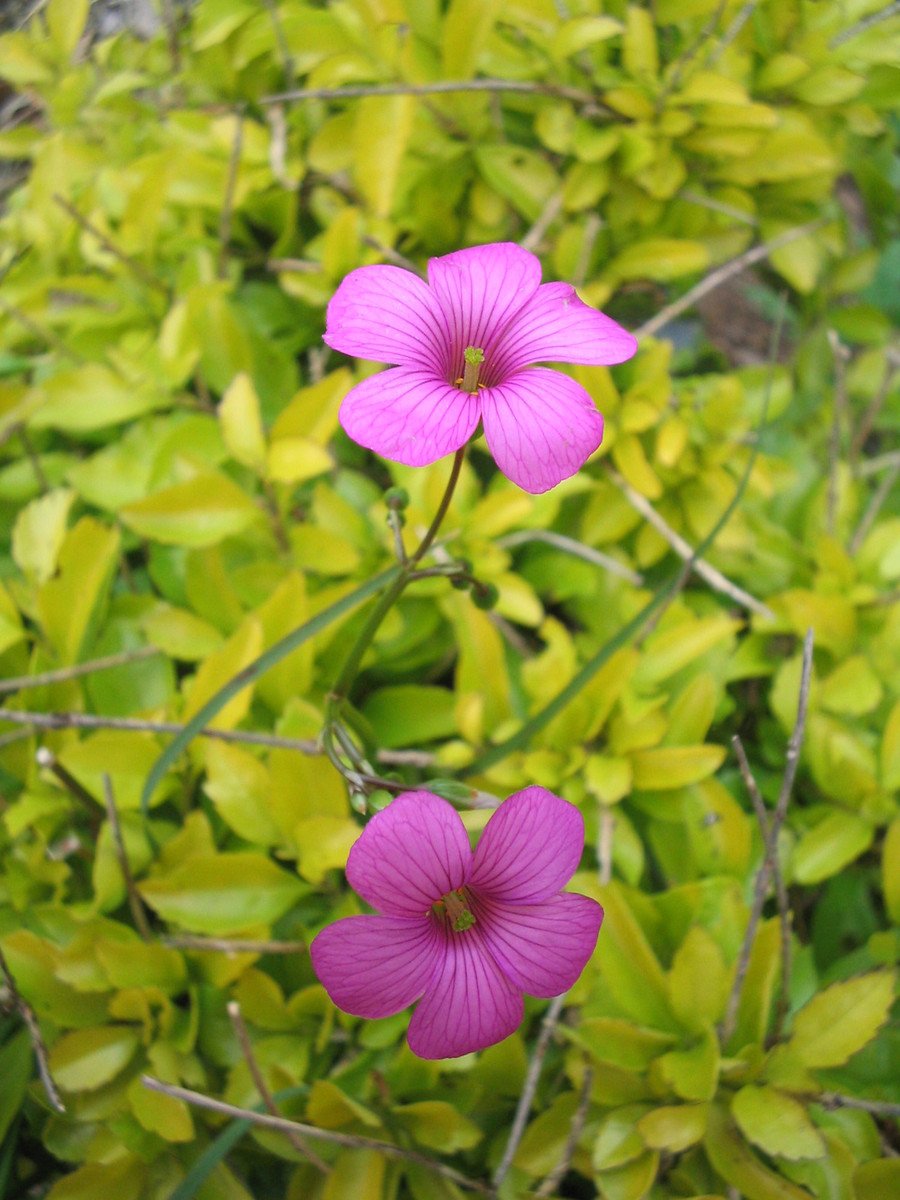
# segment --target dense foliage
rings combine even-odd
[[[323,348],[324,307],[343,275],[364,262],[408,263],[482,241],[524,241],[558,279],[641,335],[638,357],[618,368],[569,367],[607,416],[604,446],[584,471],[542,497],[518,491],[475,443],[437,546],[498,592],[493,611],[438,576],[412,585],[381,629],[353,689],[354,728],[379,774],[436,789],[466,808],[537,782],[580,806],[589,841],[574,887],[606,906],[601,940],[550,1041],[529,1123],[498,1194],[665,1200],[736,1193],[752,1200],[885,1200],[900,1193],[900,1039],[889,1022],[900,942],[900,514],[896,494],[898,413],[895,168],[898,16],[883,21],[881,0],[655,0],[334,0],[202,0],[188,13],[172,3],[152,38],[86,33],[89,0],[51,0],[27,28],[0,37],[7,191],[0,223],[0,730],[0,945],[9,973],[36,1016],[66,1111],[51,1111],[19,1003],[0,1016],[0,1196],[47,1195],[51,1200],[446,1199],[464,1191],[414,1161],[316,1141],[327,1175],[278,1132],[242,1129],[141,1084],[142,1072],[248,1107],[261,1100],[226,1006],[237,1000],[262,1074],[284,1112],[319,1127],[396,1143],[486,1182],[501,1160],[547,1002],[528,1001],[523,1029],[494,1049],[442,1064],[417,1061],[404,1042],[405,1017],[360,1022],[332,1007],[301,949],[325,923],[360,910],[341,873],[365,809],[388,798],[352,789],[316,746],[328,692],[366,608],[356,603],[231,697],[211,723],[235,739],[197,738],[167,761],[143,813],[141,790],[172,736],[152,726],[187,723],[238,670],[394,562],[384,488],[407,488],[406,532],[420,534],[434,515],[449,464],[414,470],[375,460],[338,431],[337,407],[354,380],[373,370]],[[760,826],[730,743],[739,734],[769,814],[775,810],[799,703],[803,636],[812,628],[814,652],[798,772],[783,824]],[[767,242],[754,267],[690,307],[665,308],[723,264]],[[392,83],[392,94],[334,95],[334,89]],[[785,888],[793,926],[783,930],[774,884]],[[686,580],[682,558],[715,533]],[[438,81],[469,81],[471,91],[430,92]],[[117,665],[83,673],[67,669],[110,656]],[[759,923],[749,921],[757,889],[767,900]]]

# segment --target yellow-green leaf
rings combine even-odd
[[[138,1048],[139,1038],[135,1030],[122,1026],[102,1026],[68,1032],[56,1041],[51,1049],[49,1063],[52,1076],[63,1090],[75,1092],[94,1090],[109,1082],[127,1066]]]
[[[407,95],[367,97],[357,101],[353,140],[354,149],[353,169],[356,185],[376,216],[385,217],[391,212],[400,174],[412,129],[416,108],[415,97]]]
[[[646,1114],[637,1121],[637,1129],[647,1146],[651,1148],[677,1154],[700,1141],[706,1132],[709,1106],[705,1103],[662,1106]]]
[[[709,263],[709,251],[702,243],[685,239],[659,238],[651,238],[633,242],[612,259],[607,268],[609,274],[617,280],[644,279],[666,281],[697,273],[705,269]]]
[[[739,1090],[732,1099],[732,1114],[744,1135],[767,1154],[792,1160],[821,1158],[825,1152],[825,1145],[821,1135],[812,1123],[803,1105],[787,1094],[769,1086],[749,1085]]]
[[[722,746],[701,744],[693,746],[661,746],[632,752],[633,787],[644,790],[669,790],[693,784],[715,773],[724,760],[726,752]]]
[[[894,999],[896,977],[894,971],[877,971],[836,983],[813,996],[794,1018],[788,1049],[792,1056],[808,1068],[841,1066],[855,1053],[870,1042],[887,1019]]]
[[[393,1107],[392,1112],[410,1132],[415,1140],[425,1146],[447,1153],[474,1147],[484,1136],[478,1126],[455,1107],[445,1101],[435,1100],[424,1100]]]
[[[260,511],[248,495],[224,474],[208,472],[161,490],[122,509],[120,515],[126,525],[140,535],[162,543],[196,548],[214,545],[227,537],[243,532],[261,516]]]
[[[224,441],[234,459],[258,472],[263,469],[266,459],[266,445],[260,410],[260,402],[248,373],[242,372],[236,377],[223,396],[218,411],[218,415]]]
[[[59,552],[66,536],[68,515],[76,494],[69,489],[59,487],[32,501],[18,512],[12,532],[12,555],[17,566],[35,583],[44,584],[55,572]]]

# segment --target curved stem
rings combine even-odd
[[[360,633],[351,647],[327,698],[325,727],[326,745],[330,743],[330,736],[341,707],[347,698],[364,656],[386,616],[411,581],[419,575],[416,568],[431,546],[448,511],[460,474],[465,452],[464,446],[456,451],[445,490],[431,523],[418,546],[402,565],[398,573],[372,609]],[[337,766],[336,756],[328,755]]]

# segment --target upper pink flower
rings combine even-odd
[[[530,364],[549,361],[596,365],[618,364],[634,356],[637,340],[607,316],[581,302],[570,284],[542,283],[539,259],[513,243],[498,243],[465,249],[428,261],[428,284],[410,271],[387,265],[366,266],[352,271],[343,281],[328,306],[324,342],[343,353],[390,364],[395,368],[367,379],[349,391],[340,411],[340,421],[351,438],[386,458],[412,466],[425,466],[465,445],[482,421],[487,443],[501,470],[527,492],[542,493],[576,472],[601,443],[604,423],[589,394],[569,376]]]
[[[408,1042],[415,1055],[430,1059],[455,1057],[490,1046],[513,1033],[523,1019],[523,992],[544,998],[561,994],[574,984],[594,949],[603,914],[600,904],[580,894],[560,892],[579,864],[584,842],[583,819],[575,807],[541,787],[529,787],[506,800],[490,818],[473,855],[462,819],[447,802],[428,792],[403,793],[372,818],[350,852],[346,872],[350,885],[381,914],[346,917],[321,931],[309,947],[314,970],[337,1006],[353,1015],[375,1019],[395,1014],[422,997],[409,1025]]]

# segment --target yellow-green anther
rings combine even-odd
[[[462,389],[474,394],[477,392],[480,367],[485,357],[483,348],[467,347],[464,352],[464,373],[462,383]]]
[[[453,931],[460,932],[467,930],[476,923],[476,919],[469,909],[464,909],[456,918],[453,923]]]

